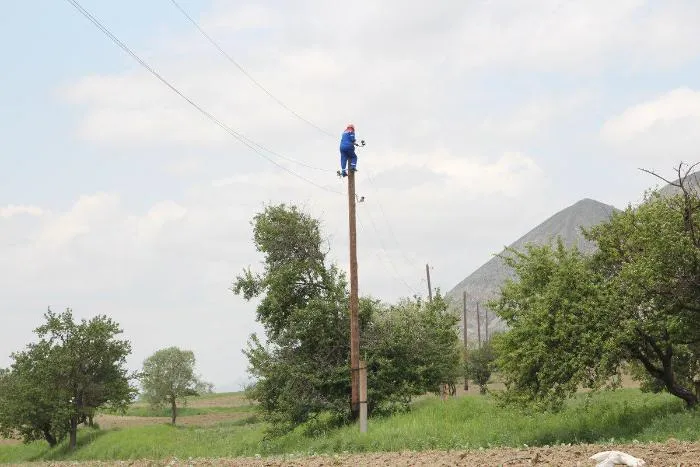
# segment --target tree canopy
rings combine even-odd
[[[248,394],[258,401],[264,419],[271,423],[273,431],[283,431],[326,414],[337,423],[351,419],[350,394],[349,297],[345,275],[333,264],[328,264],[319,222],[296,207],[282,204],[267,207],[252,220],[255,246],[263,255],[264,272],[254,273],[248,268],[233,282],[232,291],[248,300],[262,295],[256,317],[264,326],[267,342],[263,343],[257,335],[252,335],[244,352],[249,361],[249,372],[256,379]],[[394,306],[387,306],[369,297],[361,297],[359,309],[361,354],[368,364],[369,413],[405,404],[412,396],[430,390],[438,391],[440,382],[456,381],[459,371],[459,349],[454,316],[449,314],[443,300],[438,296],[430,305],[417,300],[406,300]]]
[[[507,322],[509,330],[494,340],[498,356],[498,366],[505,379],[507,389],[502,396],[504,400],[556,408],[580,386],[596,389],[615,386],[625,365],[649,387],[662,388],[684,400],[689,408],[697,404],[697,397],[692,391],[692,379],[700,362],[700,226],[700,197],[679,178],[677,196],[663,196],[658,192],[647,193],[642,204],[614,213],[610,220],[585,231],[585,237],[596,242],[598,248],[593,254],[584,255],[575,248],[566,249],[560,240],[556,246],[529,246],[524,253],[511,251],[506,260],[515,270],[518,279],[505,283],[500,298],[491,302],[490,307]]]
[[[174,426],[176,422],[177,412],[177,403],[187,404],[187,396],[203,394],[211,391],[212,385],[200,379],[195,373],[195,357],[193,352],[173,346],[159,350],[144,361],[141,377],[141,383],[143,390],[143,396],[152,406],[159,407],[167,403],[171,410],[171,421]]]
[[[131,351],[130,342],[116,338],[122,331],[114,321],[103,315],[76,323],[69,308],[59,315],[50,310],[44,315],[46,323],[36,328],[35,332],[41,340],[28,344],[26,350],[12,354],[13,364],[0,378],[0,433],[7,436],[19,434],[25,442],[44,438],[52,447],[69,435],[69,448],[75,448],[77,439],[77,426],[93,415],[97,408],[105,406],[115,409],[125,409],[132,400],[137,391],[128,383],[135,377],[126,373],[125,360]]]

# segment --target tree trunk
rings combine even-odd
[[[74,450],[77,445],[77,438],[78,416],[75,414],[70,417],[70,428],[69,449]]]
[[[649,358],[642,352],[636,352],[636,357],[644,366],[648,373],[655,377],[660,379],[664,384],[669,393],[682,399],[686,404],[686,408],[691,408],[697,405],[698,401],[698,396],[688,389],[677,383],[672,363],[672,347],[668,344],[665,352],[661,352],[657,346],[655,349],[661,364],[661,368],[655,367]]]
[[[696,406],[698,402],[698,398],[696,394],[682,386],[674,382],[672,384],[666,383],[666,387],[671,394],[684,400],[686,404],[687,408],[692,408]]]
[[[171,396],[171,413],[172,425],[175,425],[176,421],[177,410],[176,403],[176,398],[173,396]]]
[[[676,382],[675,377],[670,360],[667,362],[665,358],[663,362],[664,370],[663,380],[668,391],[673,395],[680,398],[685,401],[687,408],[692,408],[698,403],[698,399],[697,395],[693,393],[693,391],[682,386]]]
[[[692,408],[698,403],[698,399],[691,389],[686,388],[677,383],[674,370],[673,371],[672,352],[672,348],[670,344],[667,347],[662,359],[663,371],[663,380],[668,390],[671,394],[684,400],[688,408]]]
[[[53,436],[48,428],[44,428],[42,431],[45,439],[48,443],[51,448],[55,447],[57,443],[57,439]]]
[[[83,409],[83,396],[80,390],[76,396],[75,395],[74,412],[70,418],[69,445],[69,450],[75,450],[77,443],[77,433],[78,425],[82,416],[84,416]]]

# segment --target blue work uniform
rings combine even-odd
[[[349,160],[351,170],[356,170],[357,160],[357,156],[355,152],[355,131],[347,130],[341,135],[340,148],[340,157],[341,169],[344,173]]]

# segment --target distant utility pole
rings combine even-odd
[[[350,340],[351,356],[350,354],[351,366],[351,411],[353,419],[356,420],[360,414],[359,393],[360,388],[359,341],[359,324],[358,311],[359,307],[358,290],[357,238],[356,237],[356,205],[355,182],[355,174],[354,170],[349,170],[348,177],[349,217],[350,259]]]
[[[432,302],[432,291],[431,284],[430,273],[429,264],[426,264],[426,271],[428,287],[429,295],[429,301]]]
[[[488,323],[489,325],[488,316],[488,309],[486,308],[484,312],[485,314],[485,342],[488,342],[489,340],[489,336]]]
[[[466,295],[466,291],[463,291],[463,327],[464,359],[466,363],[468,357],[467,334],[467,312]],[[464,381],[464,388],[465,392],[469,388],[468,383],[468,377],[465,372]]]
[[[477,327],[478,343],[478,347],[481,348],[481,334],[480,317],[479,304],[477,301],[476,308]]]

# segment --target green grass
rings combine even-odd
[[[193,401],[200,400],[214,400],[231,397],[240,397],[242,400],[244,397],[244,391],[239,391],[235,392],[227,392],[206,394],[199,396],[194,396],[189,399]]]
[[[700,411],[686,412],[680,400],[667,394],[644,394],[634,388],[592,396],[579,395],[559,414],[545,413],[530,415],[496,407],[490,397],[468,396],[445,401],[430,396],[415,404],[412,412],[380,419],[370,419],[368,433],[362,435],[356,426],[324,430],[312,437],[305,436],[303,427],[283,437],[267,440],[263,438],[263,426],[252,418],[206,427],[155,425],[103,431],[83,430],[79,433],[80,448],[73,453],[67,453],[63,445],[51,451],[45,443],[35,443],[25,446],[0,446],[0,462],[17,462],[37,460],[116,460],[203,457],[209,458],[242,456],[377,451],[486,448],[495,446],[550,445],[563,443],[598,442],[663,441],[671,437],[683,440],[700,440]]]
[[[222,406],[202,407],[177,407],[177,417],[183,417],[199,415],[214,414],[254,413],[255,407],[251,405],[245,406],[241,406],[223,407]],[[105,411],[105,413],[109,413],[117,415],[135,416],[146,417],[171,417],[171,409],[168,407],[156,408],[152,408],[148,406],[137,405],[129,408],[124,414],[114,411]]]

